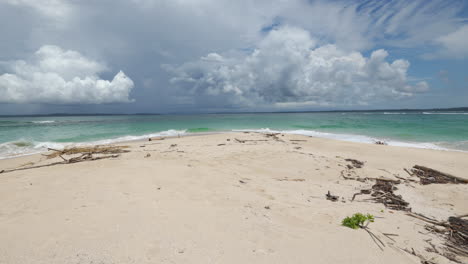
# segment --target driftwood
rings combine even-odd
[[[340,196],[332,195],[329,190],[328,193],[326,195],[326,199],[334,202],[338,201],[339,197]]]
[[[394,190],[398,189],[393,185],[397,182],[387,180],[377,179],[375,184],[371,187],[373,191],[371,195],[373,198],[367,200],[372,200],[378,203],[383,203],[386,207],[394,210],[411,211],[411,208],[408,207],[409,203],[403,200],[402,196],[394,194]]]
[[[420,183],[424,185],[433,184],[445,184],[449,183],[458,184],[468,184],[468,179],[466,179],[458,177],[445,173],[426,167],[417,165],[415,165],[412,169],[413,175],[414,175],[420,178]]]
[[[65,161],[51,163],[47,164],[28,167],[22,167],[8,170],[4,170],[0,171],[0,173],[9,173],[9,172],[25,170],[39,168],[52,166],[57,165],[71,164],[86,161],[91,161],[110,158],[115,158],[121,156],[118,154],[103,156],[93,157],[92,154],[84,154],[80,156],[68,159],[68,160],[62,157]]]
[[[450,234],[447,238],[447,242],[446,244],[454,253],[468,257],[468,221],[458,217],[448,217],[448,226],[450,230]]]
[[[277,141],[279,141],[284,142],[280,139],[279,139],[278,135],[280,135],[280,133],[265,133],[267,134],[263,134],[268,138],[271,138]]]
[[[358,193],[355,193],[353,196],[351,201],[355,201],[354,200],[357,195],[370,194],[371,194],[372,190],[368,190],[364,189],[362,190]]]
[[[59,162],[55,162],[47,164],[25,167],[21,167],[13,169],[5,170],[0,171],[0,173],[6,173],[16,171],[32,169],[52,166],[77,163],[87,161],[91,161],[110,158],[114,158],[119,157],[120,153],[130,152],[124,149],[129,147],[127,146],[94,146],[90,147],[79,147],[67,148],[62,150],[58,150],[49,148],[49,150],[55,151],[53,153],[44,155],[49,159],[53,158],[58,157],[63,160]],[[75,155],[78,154],[82,154],[79,156],[66,158],[63,156],[70,155]],[[110,155],[92,156],[96,154],[112,154]]]
[[[410,176],[414,176],[412,173],[405,168],[404,167],[404,171],[408,173]]]
[[[351,162],[352,165],[347,165],[348,169],[357,168],[362,168],[364,164],[364,162],[356,160],[357,159],[345,159],[345,161]]]
[[[457,217],[449,217],[447,221],[439,221],[432,219],[420,214],[408,213],[407,215],[418,219],[426,222],[434,226],[426,226],[426,229],[433,232],[444,235],[446,240],[445,245],[450,252],[455,255],[453,258],[450,254],[446,253],[442,255],[452,260],[461,263],[457,260],[456,256],[462,256],[468,257],[468,220],[462,219],[468,215],[464,215]],[[440,226],[440,228],[436,228],[435,226]]]
[[[370,231],[368,227],[362,227],[362,229],[364,229],[370,236],[374,242],[383,252],[384,249],[382,248],[386,246],[385,245],[374,233]],[[383,246],[380,246],[381,245]]]
[[[54,151],[53,153],[45,155],[48,159],[49,159],[65,155],[69,155],[85,153],[90,154],[118,154],[128,152],[130,151],[125,149],[130,147],[128,146],[102,146],[96,145],[98,146],[84,147],[78,147],[66,148],[62,150],[52,149],[53,148],[48,148],[48,150]],[[64,159],[63,156],[62,159]]]

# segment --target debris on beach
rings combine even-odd
[[[369,199],[375,201],[376,203],[380,203],[384,204],[387,208],[395,210],[407,211],[411,211],[411,208],[408,207],[409,203],[403,200],[402,196],[394,194],[394,192],[398,188],[394,185],[399,183],[399,181],[376,179],[376,183],[372,187],[372,192],[371,196],[374,197]]]
[[[326,199],[334,202],[338,201],[339,197],[340,196],[334,195],[332,195],[329,190],[328,193],[326,195]]]
[[[254,142],[265,142],[269,140],[261,140],[263,139],[255,140],[249,140],[243,139],[243,140],[235,138],[235,141],[239,143]]]
[[[235,141],[239,143],[245,143],[245,140],[240,140],[236,138],[235,137]]]
[[[115,158],[119,157],[121,153],[131,152],[125,149],[130,146],[98,146],[82,147],[76,147],[66,148],[62,150],[58,150],[49,148],[48,150],[55,151],[52,153],[43,155],[48,159],[59,157],[63,160],[62,161],[46,164],[34,166],[24,167],[19,167],[14,169],[4,170],[0,171],[0,173],[4,173],[22,170],[32,169],[64,164],[70,164],[82,162],[87,161],[91,161],[110,158]],[[73,156],[66,158],[64,156]]]
[[[446,184],[450,183],[455,184],[468,184],[468,180],[435,170],[424,166],[416,165],[411,169],[412,174],[409,175],[420,177],[420,182],[422,185],[435,184]]]
[[[277,136],[281,134],[279,133],[267,133],[263,135],[265,135],[265,137],[274,139],[274,140],[283,142],[283,140],[282,140]]]
[[[357,195],[370,194],[372,193],[372,190],[370,189],[364,189],[359,192],[360,193],[355,193],[353,196],[351,201],[355,201],[354,200]]]
[[[44,155],[49,159],[54,158],[60,156],[66,155],[81,154],[118,154],[128,152],[130,151],[125,149],[130,147],[128,146],[104,146],[96,145],[98,146],[82,147],[76,147],[66,148],[62,150],[58,150],[50,148],[47,149],[50,151],[54,151],[53,153]]]
[[[447,221],[438,221],[420,214],[408,213],[407,215],[418,219],[426,222],[430,224],[425,226],[425,229],[431,232],[436,234],[441,235],[445,238],[444,249],[445,252],[439,252],[434,246],[433,252],[437,253],[455,262],[460,263],[466,263],[459,259],[462,258],[468,258],[468,220],[464,219],[468,217],[468,215],[456,216],[449,217]]]
[[[364,162],[354,159],[348,159],[350,158],[344,160],[352,163],[350,164],[352,165],[347,165],[348,169],[357,168],[362,168],[364,166]]]
[[[280,181],[288,181],[301,182],[305,181],[305,179],[299,178],[290,179],[286,177],[285,178],[277,179],[275,180]]]
[[[468,220],[462,219],[464,217],[468,217],[468,215],[464,215],[466,216],[456,217],[453,216],[448,218],[448,227],[450,231],[450,235],[447,238],[447,245],[450,249],[459,251],[468,257]]]
[[[374,142],[376,145],[387,145],[389,144],[383,141],[378,140]]]

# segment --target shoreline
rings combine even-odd
[[[239,129],[224,131],[192,132],[187,132],[187,130],[168,130],[136,136],[130,135],[115,138],[84,142],[43,142],[46,143],[62,145],[64,148],[76,146],[86,146],[107,145],[120,144],[130,142],[144,141],[151,137],[175,137],[200,136],[214,134],[225,134],[243,132],[257,133],[261,134],[270,133],[276,133],[292,135],[300,135],[313,138],[320,138],[339,141],[342,142],[349,142],[361,144],[374,144],[378,141],[384,142],[388,145],[394,147],[437,150],[442,151],[468,153],[468,150],[454,149],[438,146],[434,143],[426,142],[411,142],[399,141],[354,134],[345,134],[322,132],[307,130],[272,130],[268,128],[264,129]],[[0,160],[10,159],[15,158],[39,154],[47,152],[47,150],[45,149],[30,153],[22,153],[17,155],[0,157]],[[173,133],[175,132],[180,132],[180,134],[164,135],[160,134]],[[360,138],[362,140],[349,139],[349,137]],[[132,137],[136,139],[127,139],[128,137]],[[5,142],[1,144],[12,143],[10,142]]]

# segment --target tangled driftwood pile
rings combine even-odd
[[[443,221],[441,222],[430,218],[420,214],[408,213],[408,215],[413,217],[424,221],[430,224],[425,226],[426,230],[444,236],[446,241],[445,243],[446,249],[444,252],[439,252],[436,248],[428,250],[442,255],[453,261],[459,263],[463,263],[460,259],[460,257],[468,258],[468,220],[465,219],[468,215],[464,215],[456,217],[455,216],[449,217],[447,221]]]
[[[467,217],[468,215],[460,217],[449,217],[448,222],[448,227],[450,231],[449,235],[447,235],[447,246],[453,250],[457,251],[465,256],[468,256],[468,220],[462,219],[463,217]]]
[[[397,190],[396,184],[399,184],[399,181],[386,180],[380,179],[376,179],[376,183],[372,187],[372,194],[370,195],[374,198],[370,198],[376,202],[384,204],[388,209],[407,211],[411,211],[411,208],[408,207],[409,203],[403,200],[402,196],[394,194],[394,191]]]
[[[98,146],[80,147],[76,147],[66,148],[62,150],[58,150],[50,148],[47,150],[55,152],[48,154],[45,155],[48,159],[53,158],[60,156],[67,155],[81,154],[85,155],[102,154],[118,154],[128,152],[130,151],[125,149],[129,147],[127,146],[104,146],[96,145]]]
[[[59,157],[64,161],[50,163],[46,164],[26,167],[21,167],[13,169],[5,170],[1,170],[0,173],[5,173],[14,171],[31,169],[51,166],[63,164],[70,164],[87,161],[91,161],[110,158],[114,158],[118,157],[122,153],[128,152],[130,151],[125,149],[129,146],[93,146],[89,147],[76,147],[66,148],[62,150],[50,149],[55,152],[44,155],[49,159]],[[66,158],[63,156],[72,156]]]
[[[420,178],[420,183],[424,185],[433,184],[445,184],[449,183],[458,184],[468,184],[468,180],[466,179],[461,178],[445,173],[426,167],[418,165],[416,165],[410,170],[412,171],[412,175],[414,175]]]

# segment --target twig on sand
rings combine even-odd
[[[245,143],[245,140],[240,140],[236,138],[235,137],[235,141],[241,143]]]
[[[397,242],[390,236],[398,236],[398,234],[383,233],[382,233],[385,237],[386,235],[386,237],[394,242]]]
[[[404,171],[408,173],[410,176],[414,176],[412,173],[405,168],[404,167]]]
[[[370,231],[368,227],[362,227],[362,229],[364,229],[370,236],[373,240],[376,245],[383,251],[384,249],[382,248],[385,247],[385,245],[374,233]],[[383,247],[380,246],[378,242],[377,244],[377,241],[380,242],[380,243]]]

